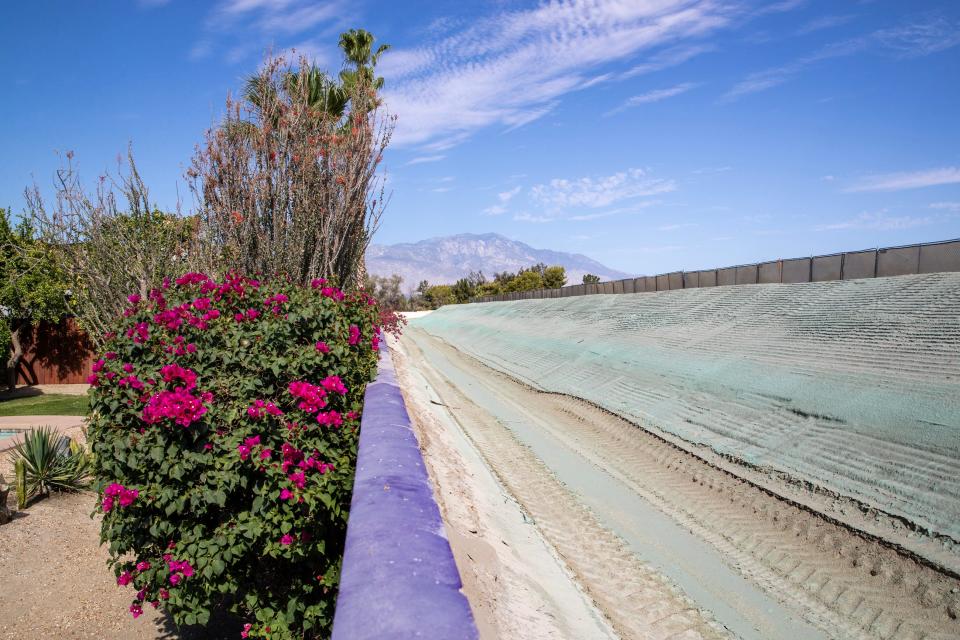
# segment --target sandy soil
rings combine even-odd
[[[592,600],[584,594],[570,571],[551,545],[543,539],[533,519],[509,493],[485,463],[481,454],[459,426],[419,372],[411,368],[403,344],[391,338],[391,350],[404,396],[436,494],[467,597],[470,601],[482,640],[509,638],[517,640],[563,638],[613,639],[618,637]]]
[[[666,434],[645,429],[578,399],[535,391],[413,327],[406,331],[398,371],[415,371],[421,381],[408,372],[405,384],[429,385],[430,406],[443,408],[474,446],[512,500],[516,500],[589,597],[623,638],[705,637],[784,638],[960,638],[960,581],[883,541],[873,539],[734,472],[744,467],[725,465],[702,448],[677,446]],[[476,471],[470,466],[454,486],[449,474],[435,473],[439,495],[471,496],[486,490],[475,483]],[[527,570],[521,558],[503,558],[480,569],[496,574],[507,569],[522,574]],[[482,589],[467,596],[489,611],[504,610],[504,604]],[[464,515],[447,509],[448,525],[457,530]],[[437,439],[427,439],[424,446],[429,460]],[[542,581],[544,592],[568,586]],[[419,408],[415,419],[430,422]],[[478,571],[463,562],[461,572]]]

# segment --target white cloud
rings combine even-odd
[[[507,208],[502,205],[493,205],[483,210],[484,215],[494,216],[501,215],[507,212]]]
[[[309,31],[325,33],[322,41],[311,39],[302,42],[296,47],[298,54],[305,54],[312,62],[325,67],[335,59],[336,41],[328,32],[335,31],[334,27],[342,27],[346,13],[344,0],[326,0],[319,2],[308,0],[219,0],[208,14],[202,38],[192,48],[190,56],[195,59],[204,58],[215,50],[228,51],[227,61],[237,62],[253,55],[259,55],[268,49],[289,54],[289,47],[277,46],[278,39],[287,38]],[[214,47],[214,41],[226,41]]]
[[[662,225],[656,228],[661,231],[673,231],[700,226],[696,223],[675,223],[673,224]]]
[[[851,15],[826,15],[810,21],[797,30],[797,35],[803,35],[843,25],[853,20],[855,16]]]
[[[696,56],[716,50],[713,45],[698,43],[699,44],[676,46],[654,55],[647,60],[633,67],[621,75],[621,78],[628,78],[638,75],[656,72],[671,67],[679,65]]]
[[[510,11],[477,22],[441,40],[416,49],[394,51],[382,60],[381,69],[387,80],[386,101],[389,109],[399,116],[394,142],[399,145],[456,144],[477,130],[493,125],[520,126],[544,116],[563,95],[582,89],[587,83],[605,80],[598,67],[666,46],[695,45],[697,40],[729,25],[740,10],[738,5],[720,0],[659,0],[655,2],[638,2],[631,0],[568,0],[541,4],[533,9]],[[675,56],[695,55],[693,49]],[[670,64],[665,57],[659,64]]]
[[[929,204],[930,208],[931,208],[953,212],[960,213],[960,202],[937,202]]]
[[[960,44],[960,25],[938,17],[928,18],[892,28],[875,31],[866,35],[829,44],[813,53],[786,64],[752,73],[736,84],[721,98],[723,102],[733,101],[745,95],[759,92],[781,85],[811,66],[823,61],[867,51],[876,51],[902,57],[921,57],[942,51]]]
[[[696,87],[697,83],[686,82],[667,88],[652,90],[640,95],[634,96],[625,101],[622,105],[606,113],[605,115],[611,115],[639,105],[657,102],[682,94]]]
[[[512,199],[518,194],[519,194],[522,188],[518,186],[514,188],[504,192],[499,193],[498,196],[500,202],[504,203],[508,202]]]
[[[855,185],[844,190],[847,192],[894,191],[960,183],[960,167],[945,167],[920,171],[868,176]]]
[[[585,177],[573,180],[563,179],[553,179],[548,183],[535,185],[530,191],[532,199],[548,210],[557,211],[573,208],[588,208],[593,209],[609,206],[622,201],[674,191],[676,187],[674,181],[648,177],[645,171],[638,169],[629,170],[602,177]]]
[[[446,156],[441,154],[441,155],[420,156],[412,159],[406,163],[407,166],[425,163],[429,163],[436,162],[443,160]]]
[[[516,221],[536,223],[549,223],[554,221],[556,219],[548,216],[532,214],[523,212],[514,215],[512,220]]]
[[[891,230],[900,230],[932,224],[937,221],[934,217],[926,216],[922,217],[912,216],[890,216],[884,211],[873,213],[864,212],[854,218],[834,223],[816,226],[815,231],[849,230],[854,229]]]

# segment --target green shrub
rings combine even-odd
[[[355,464],[359,421],[365,385],[375,372],[379,334],[377,306],[364,294],[347,295],[317,279],[310,288],[278,282],[262,283],[235,275],[218,284],[201,274],[189,274],[142,299],[134,295],[116,334],[108,337],[103,357],[94,364],[90,431],[103,516],[101,539],[107,541],[118,583],[137,590],[130,612],[137,617],[146,603],[166,609],[178,624],[207,624],[212,609],[226,606],[249,621],[245,631],[250,637],[297,638],[324,635],[331,627]]]
[[[52,491],[76,491],[87,487],[90,469],[88,455],[67,438],[48,425],[25,432],[22,440],[15,445],[11,454],[16,474],[17,503],[19,509],[23,509],[31,498],[38,496],[46,496]]]

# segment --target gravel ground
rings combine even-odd
[[[94,498],[91,493],[57,495],[30,505],[25,512],[19,512],[11,523],[0,527],[0,640],[33,640],[85,638],[103,640],[132,640],[222,638],[239,638],[239,628],[229,624],[212,625],[221,630],[228,628],[223,634],[195,630],[179,631],[169,618],[147,606],[142,617],[134,620],[128,611],[133,595],[132,587],[117,587],[112,571],[106,566],[107,548],[99,546],[99,518],[90,518]]]

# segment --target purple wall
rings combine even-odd
[[[381,345],[378,376],[366,389],[357,463],[340,588],[334,620],[333,640],[395,640],[411,638],[434,638],[476,640],[477,632],[468,602],[460,590],[461,582],[420,452],[396,379],[392,362],[386,347]]]

